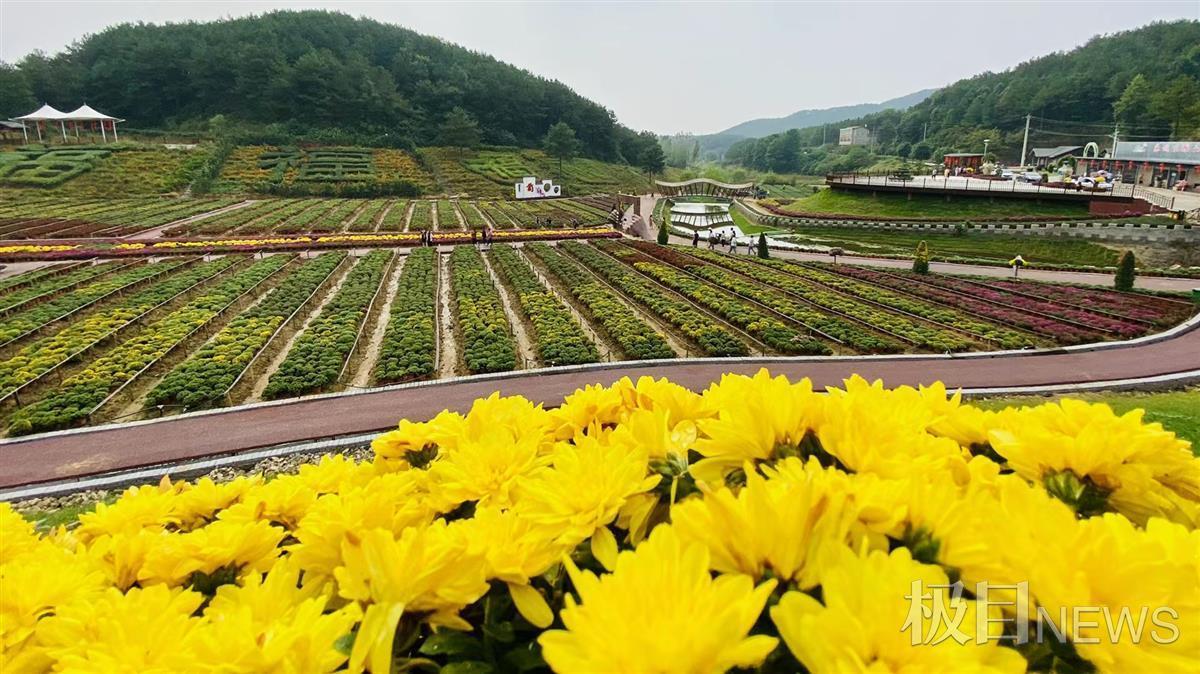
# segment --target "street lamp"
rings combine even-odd
[[[982,142],[984,142],[984,146],[983,161],[986,162],[987,160],[988,144],[990,143],[990,139],[986,139]]]

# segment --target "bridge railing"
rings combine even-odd
[[[1144,198],[1133,184],[1114,183],[1111,189],[1093,189],[1044,185],[1040,183],[1029,183],[1013,180],[988,179],[970,176],[902,176],[892,172],[853,172],[827,174],[825,183],[896,188],[908,187],[929,190],[949,190],[994,193],[1063,194],[1086,194],[1098,198]]]

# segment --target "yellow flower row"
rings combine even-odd
[[[1062,659],[1103,672],[1193,672],[1200,661],[1200,463],[1187,444],[1135,412],[1118,417],[1108,406],[1069,401],[991,413],[965,404],[940,386],[893,389],[855,378],[826,393],[761,372],[754,377],[728,375],[700,394],[651,377],[579,390],[550,411],[519,397],[481,399],[465,414],[443,412],[428,422],[405,422],[376,439],[371,463],[328,456],[290,476],[140,486],[80,517],[78,526],[40,534],[5,505],[0,505],[0,639],[9,672],[100,671],[118,663],[131,671],[226,672],[381,672],[439,667],[471,671],[529,669],[541,658],[556,672],[716,672],[769,664],[771,671],[1018,672]],[[1097,618],[1148,609],[1164,609],[1138,638]],[[1025,658],[1050,648],[999,641],[1023,628],[1062,635],[1052,657]],[[970,593],[937,592],[954,579],[966,583]],[[1003,587],[1003,603],[975,588]]]
[[[9,254],[54,252],[59,251],[72,250],[77,247],[73,245],[31,245],[17,244],[19,245],[0,246],[0,255]]]

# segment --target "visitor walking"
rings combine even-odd
[[[693,235],[692,245],[694,249],[698,246],[699,238],[699,234],[697,230]]]
[[[478,243],[478,234],[477,230],[472,229],[471,234],[471,242],[473,247],[477,249],[479,248]]]
[[[729,249],[729,254],[736,254],[737,246],[737,242],[735,238],[731,234],[730,238]]]

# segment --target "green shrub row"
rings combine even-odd
[[[473,374],[514,370],[516,366],[516,347],[499,294],[486,269],[479,251],[470,246],[457,246],[450,255],[451,285],[464,362],[467,370]]]
[[[329,252],[302,263],[258,303],[235,318],[188,359],[173,370],[147,395],[146,405],[177,404],[190,408],[218,402],[258,353],[265,347],[277,328],[310,297],[344,258],[345,252]]]
[[[102,310],[92,311],[56,332],[26,345],[11,358],[0,363],[0,395],[6,395],[73,357],[160,304],[228,268],[239,259],[231,255],[213,261],[199,263],[158,281],[148,288],[133,294]]]
[[[747,345],[733,333],[714,323],[708,316],[698,311],[690,304],[665,293],[633,271],[586,244],[574,241],[564,241],[559,244],[561,248],[590,268],[598,272],[610,283],[627,296],[666,322],[674,326],[697,345],[704,354],[710,356],[744,356],[748,354]]]
[[[0,311],[4,311],[14,309],[40,297],[61,291],[90,280],[119,268],[128,263],[111,261],[104,263],[84,266],[66,273],[49,277],[9,293],[0,300]]]
[[[376,250],[359,259],[333,297],[303,331],[277,370],[270,377],[264,395],[270,399],[308,394],[329,388],[335,383],[354,346],[359,327],[366,318],[369,306],[379,287],[387,264],[394,254],[391,250]]]
[[[251,288],[260,283],[290,261],[290,255],[274,255],[261,260],[233,275],[122,343],[69,379],[47,396],[31,405],[18,409],[11,418],[9,428],[11,434],[18,435],[71,426],[82,421],[114,391],[127,383],[143,369],[160,358],[195,330],[214,318],[227,306]]]
[[[0,344],[5,344],[11,340],[50,323],[129,285],[137,283],[158,275],[166,273],[182,264],[182,259],[152,264],[139,264],[127,269],[123,269],[103,279],[82,286],[46,302],[4,318],[0,318]]]
[[[581,266],[544,243],[528,243],[523,249],[537,258],[586,309],[589,314],[617,344],[626,356],[633,359],[661,359],[674,357],[674,352],[663,337],[644,321],[619,298],[617,294],[597,280]]]
[[[599,353],[569,310],[554,294],[546,289],[529,266],[510,245],[497,245],[489,252],[499,275],[517,295],[520,306],[532,326],[539,359],[547,366],[568,365],[595,362],[599,361]]]
[[[394,383],[430,378],[435,372],[437,330],[436,313],[436,269],[437,255],[434,248],[416,248],[409,253],[403,267],[391,307],[389,319],[373,375],[377,383]]]

